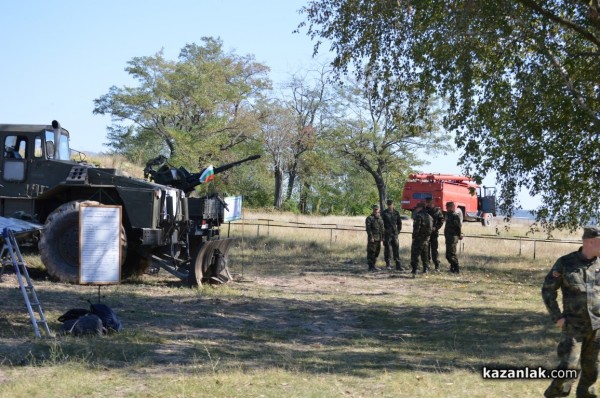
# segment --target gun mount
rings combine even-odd
[[[203,183],[200,178],[207,168],[198,173],[191,173],[182,167],[176,168],[168,164],[167,158],[162,155],[148,161],[144,169],[144,177],[148,178],[156,183],[173,187],[181,190],[188,194],[193,191],[195,187]],[[261,155],[253,155],[244,159],[222,165],[213,169],[213,174],[216,175],[249,161],[259,159]],[[159,167],[155,171],[154,167]]]

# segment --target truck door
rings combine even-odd
[[[28,144],[26,136],[12,135],[5,135],[4,140],[2,179],[6,193],[12,196],[19,196],[24,193],[24,182],[26,181],[27,161],[27,154]]]
[[[11,216],[18,211],[29,213],[33,210],[33,201],[28,199],[27,186],[27,178],[31,147],[30,138],[25,135],[10,132],[0,137],[3,147],[1,151],[0,190],[1,203],[0,210],[1,215],[6,216]]]
[[[496,187],[483,187],[480,194],[480,207],[479,209],[481,213],[490,213],[496,215]]]

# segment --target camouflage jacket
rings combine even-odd
[[[459,214],[456,212],[451,213],[447,211],[446,218],[446,223],[444,229],[444,236],[460,236],[462,232],[461,229],[462,225]]]
[[[434,235],[438,235],[440,230],[444,223],[444,216],[442,211],[437,207],[431,207],[429,208],[425,208],[427,209],[427,213],[432,217],[433,223],[433,227],[432,234]]]
[[[366,219],[366,229],[368,237],[369,242],[372,240],[379,241],[383,240],[384,228],[384,223],[382,218],[378,216],[377,217],[373,215],[369,215]]]
[[[580,251],[573,252],[558,259],[544,280],[542,291],[542,297],[554,323],[561,318],[565,317],[565,324],[579,331],[594,330],[600,329],[600,260],[596,258],[590,260],[584,258]],[[562,295],[563,309],[562,314],[557,301],[557,292],[560,288]]]
[[[420,240],[428,240],[432,232],[433,222],[432,217],[424,210],[418,211],[420,212],[415,212],[413,220],[413,229],[412,238]]]
[[[397,236],[402,228],[402,221],[399,212],[395,209],[391,211],[389,209],[385,209],[381,214],[384,223],[385,229],[385,233],[389,235]]]

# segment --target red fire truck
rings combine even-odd
[[[453,201],[463,221],[478,221],[487,226],[491,224],[496,212],[496,188],[481,186],[475,183],[470,177],[446,174],[411,174],[405,185],[402,197],[402,209],[413,211],[418,202],[424,201],[428,198],[433,198],[433,205],[445,210],[445,202]]]

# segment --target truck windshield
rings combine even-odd
[[[65,160],[69,160],[70,158],[69,138],[67,134],[61,132],[59,136],[59,142],[55,144],[55,136],[54,131],[48,131],[48,129],[45,133],[46,139],[46,152],[49,159]]]

